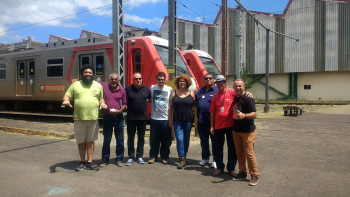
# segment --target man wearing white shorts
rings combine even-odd
[[[82,79],[73,83],[69,88],[66,93],[63,99],[63,106],[73,107],[70,102],[70,100],[74,100],[74,112],[73,116],[74,122],[74,129],[80,157],[79,165],[75,169],[75,171],[80,171],[86,168],[86,169],[98,171],[99,167],[92,162],[94,150],[94,141],[98,139],[99,124],[98,123],[99,109],[108,109],[103,98],[103,90],[100,84],[93,80],[93,69],[90,65],[86,65],[81,68]],[[87,155],[87,162],[85,156],[85,155]]]

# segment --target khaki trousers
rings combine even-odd
[[[254,146],[255,140],[257,133],[256,129],[254,132],[246,133],[242,133],[234,131],[233,132],[233,137],[237,155],[237,159],[239,166],[239,171],[244,173],[247,174],[246,162],[248,165],[249,173],[254,176],[259,176],[256,159],[254,153]]]

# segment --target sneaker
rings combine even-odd
[[[150,158],[148,162],[148,164],[154,164],[156,160],[155,158]]]
[[[126,161],[126,166],[131,166],[133,163],[133,159],[128,159],[127,163]]]
[[[138,159],[137,163],[141,164],[145,164],[145,162],[142,158],[138,158]]]
[[[99,166],[98,166],[92,162],[87,162],[86,167],[86,169],[90,170],[99,171]]]
[[[85,165],[86,167],[86,162],[79,162],[79,164],[75,169],[75,171],[80,171],[86,168]]]
[[[209,160],[206,159],[202,159],[199,163],[200,166],[205,166],[208,162],[209,164]]]
[[[108,165],[108,162],[106,161],[102,161],[102,164],[101,162],[100,167],[104,167]]]
[[[169,163],[168,159],[162,159],[162,164],[167,165],[165,164],[169,164]]]
[[[211,166],[211,168],[217,169],[217,166],[215,161],[214,160]]]
[[[122,161],[120,160],[118,160],[116,165],[119,167],[122,167],[123,165]]]
[[[235,181],[245,180],[247,176],[247,174],[243,172],[240,172],[234,176],[233,177],[232,179]]]
[[[258,184],[259,180],[259,177],[257,176],[252,175],[251,178],[250,182],[249,183],[250,186],[254,186]]]

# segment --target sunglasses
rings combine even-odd
[[[203,79],[207,80],[212,80],[214,78],[210,77],[207,77]]]
[[[142,80],[142,78],[134,78],[134,80]]]
[[[156,79],[159,81],[164,81],[166,79]]]

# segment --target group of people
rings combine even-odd
[[[254,123],[256,116],[255,104],[251,94],[245,92],[244,82],[240,80],[234,81],[234,89],[229,89],[225,78],[221,75],[216,76],[215,81],[211,74],[204,75],[205,85],[195,92],[188,90],[192,83],[191,79],[184,74],[175,79],[176,91],[165,84],[167,74],[160,72],[156,75],[157,83],[149,88],[142,84],[142,75],[138,73],[133,74],[133,84],[124,89],[119,83],[119,75],[115,73],[110,74],[109,83],[93,81],[93,68],[87,65],[81,68],[82,79],[70,85],[63,99],[63,105],[73,107],[70,102],[74,100],[74,129],[80,157],[79,165],[74,170],[79,171],[85,169],[96,170],[109,164],[110,152],[110,145],[113,131],[116,139],[116,163],[118,167],[123,167],[124,147],[124,124],[123,111],[127,110],[127,137],[128,159],[125,165],[130,166],[135,161],[140,164],[144,164],[143,151],[147,117],[147,103],[152,102],[152,107],[150,121],[150,148],[148,164],[154,164],[159,158],[161,163],[169,164],[170,147],[172,142],[171,129],[173,129],[176,137],[176,145],[179,161],[176,168],[181,169],[186,166],[186,156],[188,152],[190,141],[190,135],[194,120],[193,108],[197,105],[198,127],[202,151],[202,159],[198,164],[205,167],[209,162],[210,153],[209,138],[211,139],[213,158],[212,168],[215,168],[214,175],[219,175],[224,172],[223,151],[226,137],[228,152],[227,170],[232,176],[234,180],[246,180],[247,174],[246,162],[251,176],[250,185],[256,185],[260,179],[253,150],[256,134],[256,129]],[[94,142],[98,137],[98,115],[100,109],[104,109],[103,132],[104,138],[102,150],[102,162],[99,167],[91,161],[94,151]],[[138,137],[137,141],[136,156],[134,142],[136,131]],[[239,173],[234,171],[238,159]]]

